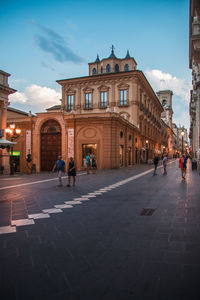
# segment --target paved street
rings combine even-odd
[[[192,171],[189,163],[185,182],[182,181],[177,161],[171,161],[168,166],[168,174],[164,177],[160,166],[157,176],[153,176],[152,166],[143,165],[115,170],[100,171],[95,174],[78,173],[76,187],[58,187],[58,182],[55,174],[50,173],[42,174],[6,176],[0,178],[0,299],[35,300],[79,300],[97,300],[124,300],[128,299],[141,300],[145,299],[162,300],[200,300],[200,292],[200,177],[196,171]],[[66,186],[67,179],[63,180]]]

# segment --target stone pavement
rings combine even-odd
[[[68,299],[105,300],[124,300],[128,299],[141,300],[145,299],[162,300],[200,300],[200,292],[200,176],[196,171],[192,171],[189,164],[186,182],[182,182],[177,160],[168,165],[168,174],[164,177],[160,168],[157,176],[152,176],[152,166],[140,166],[117,170],[101,171],[94,175],[80,175],[77,179],[78,185],[74,188],[58,188],[56,180],[21,186],[19,182],[26,183],[51,179],[54,175],[41,174],[30,178],[5,180],[0,183],[0,233],[2,228],[14,228],[16,232],[0,234],[0,293],[1,299],[34,300]],[[30,225],[23,225],[22,220],[28,220]],[[12,185],[17,186],[9,189],[1,189]],[[39,213],[41,218],[36,218]]]

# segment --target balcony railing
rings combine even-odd
[[[108,107],[108,103],[106,102],[100,102],[99,104],[99,108],[102,109],[106,109]]]
[[[85,103],[84,110],[92,110],[93,109],[92,104],[86,104]]]
[[[192,34],[195,35],[200,35],[200,22],[195,21],[194,23],[193,21],[192,28]]]
[[[68,104],[66,107],[67,112],[68,111],[70,111],[74,110],[74,105]]]
[[[120,107],[125,107],[129,106],[129,100],[127,99],[128,100],[120,101],[122,100],[118,101],[117,105]]]

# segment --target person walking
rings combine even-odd
[[[90,156],[89,152],[86,156],[86,161],[87,169],[86,167],[87,173],[88,174],[89,174],[90,166],[91,165],[90,162]]]
[[[184,154],[180,157],[179,162],[179,167],[181,170],[182,179],[185,180],[186,173],[187,163],[187,159],[185,155]]]
[[[164,169],[163,175],[167,175],[166,166],[167,168],[167,155],[164,155],[164,157],[162,161],[163,165],[163,169]]]
[[[73,157],[70,157],[70,159],[68,167],[68,182],[67,187],[70,187],[71,185],[71,177],[73,177],[73,186],[75,186],[76,171],[75,164]]]
[[[154,171],[153,175],[157,175],[157,173],[156,172],[159,160],[159,157],[156,155],[153,160],[154,166]]]
[[[92,156],[92,173],[95,174],[96,173],[97,165],[96,158],[94,154]]]
[[[62,180],[62,176],[64,172],[65,174],[65,162],[66,161],[62,160],[62,156],[58,156],[58,159],[55,164],[52,171],[54,172],[55,170],[56,169],[58,173],[59,185],[57,186],[62,187],[63,185]]]

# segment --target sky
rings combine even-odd
[[[14,108],[35,113],[45,111],[45,109],[60,103],[61,95],[61,88],[55,80],[84,76],[88,76],[88,62],[94,62],[98,52],[100,59],[108,57],[111,51],[111,45],[115,46],[115,55],[119,58],[124,58],[128,49],[131,56],[137,61],[137,69],[142,70],[155,92],[168,89],[173,91],[173,120],[178,126],[183,125],[189,129],[189,109],[190,89],[192,89],[191,74],[189,67],[189,0],[145,0],[141,1],[135,0],[114,1],[104,0],[98,1],[92,0],[78,1],[60,0],[0,0],[0,69],[10,74],[9,81],[10,87],[16,89],[16,93],[9,96],[10,105]]]

